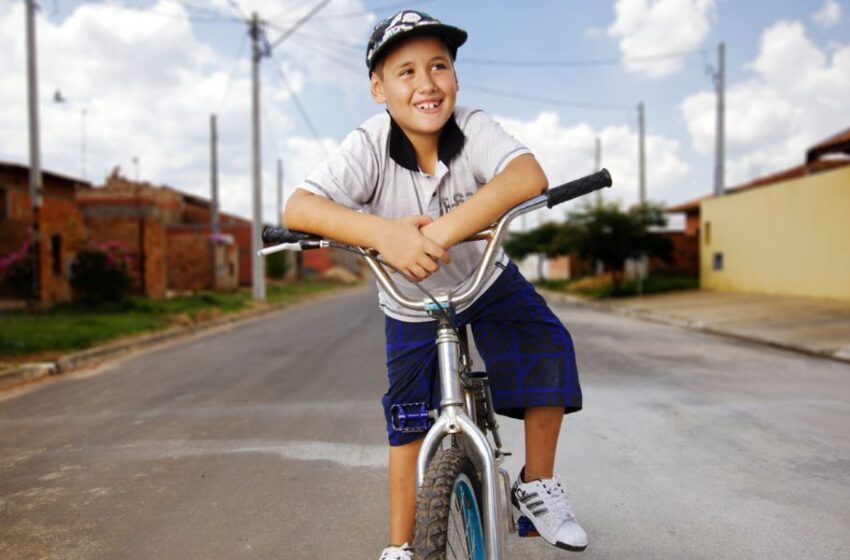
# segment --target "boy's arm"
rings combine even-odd
[[[504,213],[518,204],[544,192],[548,186],[548,181],[542,169],[533,155],[526,153],[515,158],[499,173],[461,205],[422,228],[422,233],[443,248],[448,249],[472,235],[488,227],[500,218]]]
[[[431,218],[426,216],[413,216],[395,220],[355,211],[301,189],[297,189],[288,200],[284,214],[284,222],[288,228],[315,234],[347,244],[377,249],[384,259],[404,272],[422,280],[438,269],[438,260],[448,263],[450,259],[448,253],[439,245],[422,234],[420,228],[431,222]]]

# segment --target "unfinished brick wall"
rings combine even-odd
[[[167,257],[168,285],[171,290],[183,291],[188,290],[196,291],[212,289],[214,276],[212,245],[207,231],[201,231],[197,228],[189,226],[172,226],[167,233],[168,253]]]

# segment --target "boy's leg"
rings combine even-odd
[[[388,480],[390,505],[389,544],[398,546],[413,542],[416,494],[416,464],[418,455],[423,439],[419,439],[410,443],[390,447]]]
[[[524,473],[526,481],[545,478],[552,478],[558,439],[565,409],[561,406],[553,407],[547,406],[545,407],[530,407],[525,409],[524,427],[525,433],[525,469]]]

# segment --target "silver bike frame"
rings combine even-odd
[[[463,434],[474,451],[482,472],[486,560],[501,560],[504,533],[503,518],[500,514],[498,487],[500,461],[485,435],[470,416],[475,414],[475,410],[465,410],[466,402],[460,381],[460,343],[456,333],[445,317],[437,316],[438,324],[437,346],[441,388],[441,413],[424,438],[417,460],[417,486],[421,486],[427,466],[446,436],[453,434]],[[498,250],[512,220],[520,215],[546,206],[548,200],[545,193],[520,204],[504,215],[495,225],[464,241],[488,240],[482,259],[476,271],[472,285],[462,293],[449,293],[439,298],[447,307],[458,306],[471,300],[479,293],[495,262]],[[409,299],[401,294],[383,266],[378,261],[374,252],[363,250],[363,255],[381,287],[402,306],[419,311],[426,311],[434,305],[430,298],[418,301]]]

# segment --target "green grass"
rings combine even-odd
[[[0,315],[0,359],[19,359],[25,356],[40,354],[50,356],[63,352],[85,349],[108,340],[165,328],[177,324],[193,323],[220,315],[249,309],[253,306],[250,290],[230,293],[212,292],[165,300],[155,300],[133,297],[122,303],[99,306],[61,305],[44,312],[33,313],[22,311],[11,312]],[[269,304],[294,303],[311,295],[340,285],[334,282],[312,280],[296,284],[267,284],[267,300]]]

